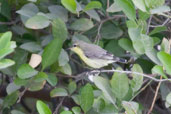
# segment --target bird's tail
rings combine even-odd
[[[118,61],[116,62],[124,63],[125,64],[129,62],[127,60],[122,58],[118,58]]]

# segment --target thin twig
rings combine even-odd
[[[29,88],[25,88],[20,94],[18,99],[17,102],[18,104],[20,102],[22,97],[24,94],[28,89]]]
[[[151,15],[148,21],[148,23],[146,33],[147,35],[149,32],[150,25],[153,15]]]
[[[154,28],[157,27],[161,27],[167,24],[171,19],[169,18],[168,18],[162,23],[164,24],[158,25],[151,25],[149,26]]]
[[[155,74],[155,75],[154,74],[152,75],[143,74],[138,72],[126,71],[124,71],[112,69],[113,70],[95,70],[90,72],[95,73],[102,73],[109,72],[107,73],[112,72],[116,72],[128,74],[133,74],[140,75],[144,77],[148,78],[154,81],[159,82],[171,81],[171,79],[157,79],[151,76],[154,76],[159,76]]]
[[[157,88],[156,89],[155,96],[154,96],[152,104],[149,111],[148,110],[148,114],[151,114],[152,111],[157,97],[158,93],[161,83],[161,80],[158,84]],[[160,81],[162,78],[162,76],[160,76]]]
[[[0,22],[0,25],[12,25],[16,24],[19,20],[18,17],[16,20],[9,22]]]
[[[110,0],[107,0],[107,9],[108,9],[110,4]],[[108,18],[109,16],[109,14],[106,9],[106,14]]]
[[[52,113],[55,114],[59,114],[58,111],[59,113],[59,109],[62,105],[65,98],[66,97],[63,97],[60,102],[57,106],[54,112]]]

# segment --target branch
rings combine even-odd
[[[65,97],[63,97],[60,102],[57,106],[54,112],[52,113],[54,114],[58,114],[59,113],[59,109],[62,105],[63,101],[64,101]]]
[[[164,24],[158,25],[151,25],[149,26],[154,28],[157,27],[161,27],[165,25],[169,22],[170,23],[169,21],[171,20],[170,18],[168,18],[162,23]]]
[[[146,34],[150,33],[149,32],[150,25],[153,15],[151,15],[148,21],[147,29]]]
[[[159,82],[157,87],[156,90],[153,100],[152,104],[149,111],[148,110],[148,114],[151,114],[152,111],[157,97],[160,85],[161,85],[161,82]],[[160,76],[160,81],[162,78],[162,76]]]
[[[144,74],[137,72],[128,71],[124,71],[112,69],[113,70],[95,70],[90,72],[93,73],[103,73],[108,72],[106,73],[113,72],[117,72],[127,74],[133,74],[140,75],[144,77],[148,78],[154,81],[159,82],[171,81],[171,79],[157,79],[151,76],[159,76],[157,75],[150,75]]]

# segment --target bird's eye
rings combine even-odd
[[[74,43],[73,47],[77,47],[76,43],[75,45]]]

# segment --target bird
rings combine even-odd
[[[113,62],[127,63],[127,60],[122,58],[117,57],[110,53],[106,50],[97,45],[88,43],[81,40],[75,40],[73,44],[71,48],[70,46],[70,50],[76,53],[81,59],[85,63],[90,67],[97,69],[107,66],[110,64],[115,63]]]

